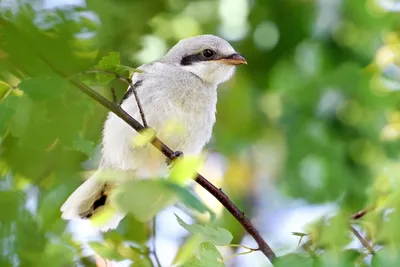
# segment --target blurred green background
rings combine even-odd
[[[83,180],[82,172],[95,169],[102,126],[107,111],[54,73],[55,68],[70,76],[92,68],[101,58],[113,51],[120,52],[121,64],[133,67],[158,59],[180,39],[203,33],[217,34],[227,40],[248,60],[248,65],[238,68],[236,77],[219,89],[217,120],[212,140],[207,149],[210,155],[201,172],[228,194],[239,207],[245,211],[278,255],[284,255],[276,266],[395,266],[400,246],[400,215],[397,209],[400,203],[400,34],[400,2],[392,0],[282,0],[278,1],[218,0],[101,0],[72,1],[50,0],[0,0],[0,266],[105,266],[94,260],[77,239],[86,225],[67,228],[67,222],[61,220],[59,209],[66,198]],[[117,230],[95,238],[102,241],[91,246],[96,252],[116,260],[131,259],[132,266],[152,266],[148,256],[122,244],[127,241],[138,247],[145,247],[149,237],[149,228],[131,217],[124,220]],[[177,252],[191,249],[191,240],[177,223],[172,208],[159,216],[160,241],[157,246],[163,266],[170,266]],[[219,215],[216,224],[232,232],[235,244],[255,245],[236,221],[208,194],[197,188],[196,192]],[[348,228],[350,215],[366,207],[375,207],[355,225],[377,252],[374,256],[354,238]],[[226,260],[226,266],[269,266],[267,259],[259,252]],[[89,79],[85,83],[111,99],[110,87],[115,88],[120,98],[127,86],[117,80],[106,86],[97,84]],[[300,238],[290,232],[308,232],[312,253],[296,246]],[[238,250],[225,247],[220,250],[226,258]],[[168,234],[171,224],[177,229]]]

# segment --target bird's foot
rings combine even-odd
[[[170,166],[174,160],[177,160],[175,159],[183,157],[183,152],[181,151],[175,151],[171,156],[171,157],[166,160],[167,165]]]

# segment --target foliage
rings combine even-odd
[[[44,1],[0,1],[0,266],[94,266],[94,261],[86,257],[82,245],[75,241],[66,229],[67,223],[60,218],[59,208],[71,192],[81,183],[86,171],[96,168],[95,157],[107,111],[75,88],[67,77],[75,77],[111,100],[113,87],[120,100],[127,87],[112,74],[102,72],[86,73],[94,69],[117,73],[123,77],[129,77],[137,66],[159,54],[182,38],[199,33],[219,33],[231,41],[235,48],[245,56],[250,65],[239,69],[234,79],[219,90],[217,121],[209,148],[223,156],[225,173],[223,185],[224,191],[251,218],[277,225],[258,224],[262,234],[280,256],[274,264],[279,266],[397,266],[399,261],[400,143],[399,89],[400,85],[400,41],[398,13],[383,8],[377,0],[322,1],[202,1],[88,0],[81,6],[66,6],[58,8],[44,8]],[[255,254],[260,252],[238,245],[245,241],[245,231],[231,216],[206,205],[198,191],[191,191],[188,181],[203,159],[195,156],[178,160],[168,180],[128,181],[115,196],[116,203],[130,214],[116,230],[103,234],[101,242],[90,242],[91,248],[102,257],[116,260],[131,259],[133,266],[150,266],[154,265],[148,221],[161,210],[174,204],[183,204],[200,223],[187,225],[182,219],[158,222],[167,225],[180,225],[189,232],[187,238],[174,240],[180,247],[177,258],[184,259],[182,266],[224,266],[226,262],[237,264],[241,249]],[[304,233],[294,233],[302,240],[288,253],[281,253],[286,245],[272,238],[270,227],[277,229],[282,225],[269,197],[277,192],[288,201],[300,200],[308,204],[335,203],[337,210],[323,216],[303,229]],[[355,219],[350,215],[364,208],[368,209],[364,217]],[[149,133],[135,143],[143,146],[153,136]],[[355,238],[350,226],[357,230],[363,239]],[[360,244],[364,241],[371,245],[373,250]],[[279,209],[284,210],[286,204],[279,203]],[[266,258],[259,265],[268,265]]]

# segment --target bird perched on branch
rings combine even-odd
[[[121,103],[121,107],[135,119],[142,122],[142,118],[133,90],[137,92],[148,125],[156,131],[158,137],[174,151],[181,151],[185,154],[198,154],[211,137],[213,127],[215,119],[218,85],[230,79],[234,73],[235,67],[241,64],[247,64],[246,60],[232,48],[228,42],[221,38],[211,35],[201,35],[179,41],[163,58],[137,68],[142,72],[136,72],[132,78],[132,85],[126,93]],[[165,160],[160,157],[160,153],[152,146],[134,146],[133,141],[139,134],[111,111],[104,125],[102,157],[98,171],[73,192],[61,208],[63,219],[89,219],[107,205],[111,205],[109,195],[122,177],[110,182],[100,178],[105,173],[122,173],[126,176],[143,178],[148,177],[157,177],[158,172],[164,172],[167,167]],[[118,227],[120,220],[126,215],[121,211],[117,211],[100,229],[104,231]],[[179,125],[184,127],[176,127],[171,129],[171,125]]]

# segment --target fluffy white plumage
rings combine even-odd
[[[242,57],[236,53],[229,43],[218,37],[211,35],[202,35],[179,41],[162,59],[140,67],[141,73],[135,73],[132,79],[134,84],[138,82],[137,91],[149,126],[156,130],[157,136],[175,151],[181,151],[185,154],[198,154],[211,137],[213,127],[215,120],[217,97],[217,86],[231,78],[234,72],[235,65],[246,63]],[[140,147],[134,146],[132,141],[138,133],[114,114],[110,113],[104,125],[102,159],[98,171],[78,188],[67,200],[61,208],[63,219],[70,219],[89,218],[103,207],[98,203],[99,199],[105,196],[101,204],[110,205],[107,197],[112,189],[118,182],[107,182],[99,178],[105,170],[116,170],[123,173],[122,177],[118,174],[118,181],[125,179],[155,177],[166,174],[168,170],[165,160],[153,146]],[[137,120],[142,122],[134,95],[130,94],[122,103],[122,108]],[[121,212],[117,212],[107,223],[99,228],[104,231],[116,228],[125,214]],[[205,56],[204,50],[211,50],[214,54],[210,58]],[[171,124],[177,126],[171,131]]]

